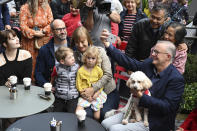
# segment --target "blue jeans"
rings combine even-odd
[[[100,120],[101,121],[103,120],[106,112],[111,110],[112,109],[117,109],[119,104],[119,94],[117,90],[115,88],[115,90],[111,92],[111,93],[107,95],[107,101],[103,104],[103,108],[101,109]],[[85,109],[87,113],[87,116],[93,118],[93,111],[94,113],[93,109],[90,108],[92,107],[89,107]]]
[[[122,113],[123,112],[119,113],[108,118],[102,121],[102,123],[101,123],[103,127],[109,131],[149,131],[149,127],[145,127],[143,122],[129,123],[125,125],[121,124],[124,114]]]

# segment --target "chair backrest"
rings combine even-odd
[[[186,25],[185,29],[186,27],[187,35],[185,37],[185,42],[188,46],[189,50],[189,53],[191,53],[191,45],[195,42],[193,41],[197,39],[196,33],[197,29],[197,27],[193,25],[193,22],[192,22],[190,23],[187,25]]]
[[[117,84],[118,79],[121,79],[127,81],[129,77],[121,74],[121,72],[126,72],[126,69],[124,67],[117,65],[116,66],[116,73],[114,75],[115,80],[116,84]]]
[[[196,35],[196,33],[197,27],[193,25],[193,22],[189,23],[188,25],[186,25],[185,29],[186,27],[187,35],[186,34],[185,38],[192,38],[190,39],[194,38],[193,39],[197,38]]]

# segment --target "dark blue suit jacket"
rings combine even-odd
[[[55,64],[54,46],[54,39],[51,39],[48,43],[40,48],[39,53],[37,57],[35,71],[34,76],[35,74],[36,85],[40,86],[42,87],[44,83],[49,82],[50,82],[51,74],[53,70],[53,68]]]
[[[153,60],[150,58],[146,59],[142,62],[140,62],[125,55],[111,45],[109,46],[111,47],[107,48],[108,52],[115,61],[120,65],[124,67],[129,70],[136,71],[140,70],[144,72],[151,80],[153,84],[154,85],[150,88],[151,96],[145,95],[144,93],[142,97],[141,97],[139,105],[145,107],[149,109],[149,114],[148,118],[149,122],[149,127],[150,131],[167,131],[174,130],[176,111],[178,110],[182,95],[184,91],[184,79],[183,77],[175,67],[171,64],[163,71],[158,74],[156,73],[156,69],[154,65],[152,63]]]

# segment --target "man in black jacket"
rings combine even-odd
[[[53,0],[50,2],[50,6],[53,14],[54,19],[62,19],[62,18],[65,14],[70,13],[70,4],[69,0]]]
[[[125,52],[126,54],[127,55],[132,58],[136,58],[138,60],[144,60],[144,59],[149,57],[150,55],[151,49],[161,37],[163,35],[165,28],[167,24],[168,18],[168,12],[165,6],[163,5],[157,5],[155,6],[154,6],[151,12],[151,15],[149,19],[143,19],[136,23],[133,27],[131,36],[126,48]]]

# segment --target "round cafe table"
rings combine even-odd
[[[50,127],[49,123],[53,118],[59,121],[62,121],[61,130],[62,131],[106,131],[102,126],[101,124],[96,121],[92,119],[87,117],[85,121],[85,126],[82,128],[78,127],[78,124],[76,115],[71,113],[55,112],[52,112],[48,113],[43,113],[30,116],[24,118],[17,121],[10,126],[6,131],[11,131],[16,130],[20,131],[21,128],[21,131],[50,131]]]
[[[36,86],[31,86],[30,90],[24,90],[24,85],[17,85],[18,92],[17,98],[13,100],[10,99],[10,93],[8,88],[4,86],[0,86],[0,106],[1,104],[0,111],[0,118],[17,118],[26,116],[38,113],[46,109],[52,105],[55,99],[53,94],[51,92],[50,98],[51,98],[50,100],[46,100],[42,99],[37,95],[40,94],[44,94],[44,89],[40,87]]]

